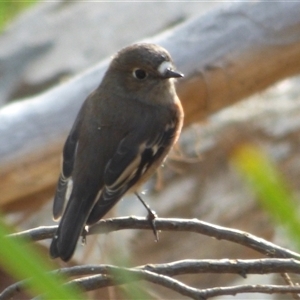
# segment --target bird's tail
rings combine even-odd
[[[57,231],[52,241],[50,248],[50,254],[52,258],[60,257],[62,260],[67,261],[71,258],[75,250],[77,242],[84,228],[86,221],[91,210],[93,206],[93,201],[82,201],[82,199],[72,199],[72,194],[61,220]]]

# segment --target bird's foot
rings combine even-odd
[[[86,245],[86,239],[88,232],[88,226],[85,226],[82,233],[82,237],[81,241],[82,245]]]
[[[157,216],[156,212],[152,210],[149,206],[140,196],[137,192],[135,194],[140,201],[146,209],[148,213],[147,219],[149,222],[155,237],[155,241],[158,242],[159,240],[158,232],[156,228],[155,221],[155,220],[157,217]]]

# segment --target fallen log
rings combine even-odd
[[[269,86],[282,79],[300,73],[300,14],[300,3],[267,3],[241,3],[214,10],[203,16],[189,20],[147,41],[160,44],[169,50],[178,68],[185,74],[185,78],[178,83],[177,88],[185,110],[185,126],[201,120],[209,115]],[[8,105],[0,110],[0,187],[1,193],[0,204],[3,209],[18,209],[37,205],[52,196],[59,171],[59,162],[62,145],[83,100],[99,83],[107,67],[108,59],[93,68],[36,97]]]

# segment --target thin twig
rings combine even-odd
[[[219,259],[221,260],[207,259],[200,260],[194,259],[189,259],[160,264],[149,264],[130,268],[130,270],[136,269],[149,271],[168,276],[175,276],[187,274],[191,274],[216,273],[216,274],[227,273],[238,274],[244,278],[249,274],[265,274],[286,272],[300,274],[300,262],[293,259],[283,259],[267,258],[265,259]],[[85,265],[81,266],[77,266],[59,269],[59,272],[68,276],[82,276],[102,274],[110,274],[112,269],[118,268],[116,266],[108,265]]]
[[[221,260],[217,261],[211,260],[188,260],[159,265],[147,265],[129,269],[120,268],[113,266],[106,265],[98,266],[88,266],[63,269],[59,271],[72,276],[84,275],[89,277],[72,280],[77,284],[79,284],[88,290],[107,286],[116,285],[116,281],[126,283],[120,276],[112,276],[111,269],[142,275],[141,279],[150,281],[171,288],[181,294],[188,296],[193,299],[204,299],[219,295],[230,295],[238,293],[251,292],[273,293],[273,291],[281,293],[298,293],[299,286],[265,286],[262,288],[253,290],[254,286],[246,285],[237,287],[205,289],[201,291],[188,286],[170,277],[183,274],[208,273],[236,273],[244,277],[248,274],[253,273],[257,274],[293,272],[298,274],[300,269],[298,261],[291,259],[264,259],[259,260]],[[287,249],[283,248],[253,235],[239,230],[227,228],[194,219],[169,219],[157,218],[155,222],[157,230],[174,231],[181,231],[199,233],[221,240],[227,240],[255,250],[269,257],[286,258],[292,258],[300,260],[300,255]],[[102,220],[95,225],[89,228],[88,235],[93,234],[106,234],[113,231],[128,229],[152,229],[147,219],[135,217],[128,217],[126,218],[117,218]],[[36,241],[44,239],[52,238],[56,230],[57,226],[51,226],[49,227],[41,227],[10,235],[11,238],[19,238],[21,237]],[[10,299],[11,295],[23,287],[26,281],[17,283],[4,290],[0,295],[0,300]]]
[[[204,300],[206,298],[199,297],[198,293],[198,289],[190,287],[175,279],[149,271],[143,270],[122,268],[116,267],[118,268],[110,268],[110,272],[115,276],[113,277],[110,275],[106,276],[100,275],[96,275],[85,278],[76,279],[67,283],[71,285],[76,284],[80,288],[86,291],[90,291],[99,288],[113,285],[114,286],[128,283],[139,280],[145,280],[165,287],[177,292],[182,295],[186,296],[192,299],[200,299]]]
[[[295,286],[273,285],[238,285],[240,286],[224,287],[219,287],[201,290],[201,296],[205,299],[214,298],[212,297],[229,295],[236,296],[237,294],[254,293],[272,294],[277,293],[279,294],[298,293],[300,292],[300,285],[299,287]]]
[[[229,273],[238,274],[244,278],[249,274],[264,274],[288,272],[300,274],[300,262],[293,259],[268,259],[259,259],[243,260],[227,259],[215,260],[211,259],[201,260],[182,260],[169,263],[159,264],[151,264],[139,266],[132,268],[123,268],[112,265],[88,265],[69,267],[52,271],[51,274],[59,273],[69,277],[86,276],[85,278],[73,280],[72,282],[80,285],[85,290],[92,290],[105,287],[114,286],[118,284],[123,284],[144,279],[156,283],[153,278],[153,274],[161,275],[164,279],[162,284],[171,284],[172,280],[165,283],[167,278],[180,275],[189,274],[218,273],[216,274]],[[23,289],[27,281],[21,281],[10,286],[3,291],[0,295],[0,300],[6,300],[16,296],[21,289]],[[189,289],[188,293],[194,293],[195,291]],[[176,284],[174,285],[180,290],[182,286],[178,288]],[[162,278],[158,276],[155,280]],[[150,272],[152,275],[146,275]],[[131,276],[136,274],[140,276]],[[125,272],[131,272],[130,274]]]
[[[295,285],[291,279],[288,273],[284,272],[286,273],[281,273],[281,276],[286,284],[290,286],[295,286]],[[295,293],[294,293],[290,296],[294,297],[292,298],[296,300],[299,299],[300,299],[299,294]]]
[[[2,291],[0,295],[0,300],[17,299],[17,295],[25,288],[28,281],[29,280],[23,280],[18,282],[17,282],[9,286]]]
[[[256,236],[243,231],[224,227],[212,224],[195,219],[163,218],[156,218],[155,223],[157,230],[193,232],[216,238],[217,239],[230,241],[245,246],[265,255],[269,257],[286,258],[294,258],[300,260],[300,254],[289,250],[272,243]],[[121,218],[116,218],[101,220],[96,224],[89,228],[87,235],[96,234],[105,234],[114,231],[129,229],[135,229],[152,230],[147,219],[139,217],[125,217]],[[22,232],[10,235],[12,237],[23,237],[34,241],[52,238],[56,230],[57,226],[51,226],[47,227],[40,227]]]

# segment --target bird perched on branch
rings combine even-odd
[[[80,110],[63,148],[63,159],[61,173],[58,182],[53,207],[53,214],[55,219],[61,218],[58,229],[52,241],[50,248],[50,254],[52,258],[60,257],[63,261],[68,261],[74,253],[78,239],[83,232],[85,226],[93,224],[102,218],[128,191],[135,192],[139,186],[149,178],[161,164],[180,134],[183,120],[183,112],[180,101],[175,90],[174,79],[184,76],[179,72],[175,71],[171,57],[165,49],[155,44],[139,43],[127,47],[119,51],[113,58],[98,88],[88,96]],[[66,200],[68,201],[64,210]]]

